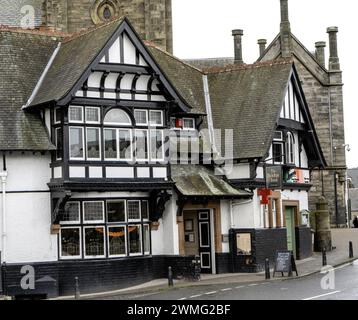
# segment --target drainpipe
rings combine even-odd
[[[2,172],[0,172],[1,183],[2,187],[2,212],[1,222],[2,226],[1,231],[2,244],[1,248],[2,256],[1,262],[6,262],[6,232],[7,234],[6,226],[6,191],[7,173],[6,168],[5,155],[3,155],[3,159],[4,167]]]

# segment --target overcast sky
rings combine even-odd
[[[231,35],[231,29],[244,29],[243,49],[244,61],[252,64],[258,57],[258,51],[257,38],[267,38],[269,44],[279,32],[280,20],[280,0],[173,0],[174,46],[174,54],[181,58],[194,58],[227,57],[233,56],[233,39]],[[328,61],[329,56],[327,26],[339,26],[338,43],[338,48],[344,80],[346,142],[350,145],[351,151],[347,153],[347,162],[349,167],[358,167],[358,104],[355,100],[356,92],[358,92],[358,83],[356,79],[358,54],[358,6],[355,0],[289,0],[289,10],[292,33],[311,51],[315,50],[314,43],[318,41],[327,41],[326,56]]]

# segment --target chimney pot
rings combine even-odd
[[[329,66],[329,70],[340,70],[340,63],[338,55],[338,48],[337,39],[338,27],[329,27],[328,29],[327,27],[327,32],[329,35],[329,45],[330,51]]]
[[[262,55],[266,49],[267,41],[266,39],[260,39],[258,40],[259,48],[260,56],[262,56]]]
[[[326,42],[320,41],[315,43],[316,51],[315,53],[317,61],[321,64],[321,66],[325,67],[325,52]]]
[[[242,37],[244,34],[243,30],[241,29],[236,29],[231,31],[234,38],[234,51],[235,55],[234,62],[236,64],[243,64],[244,62],[243,63],[242,44]]]

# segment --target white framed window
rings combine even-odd
[[[86,123],[91,124],[99,124],[100,122],[100,108],[94,107],[86,107],[85,110],[85,119]]]
[[[82,245],[81,238],[82,240],[81,228],[79,227],[63,227],[60,231],[60,258],[63,259],[78,259],[82,257]]]
[[[145,224],[144,226],[143,224],[143,242],[144,240],[143,246],[143,250],[145,255],[149,255],[151,251],[150,234],[150,228],[149,224]]]
[[[149,118],[149,122],[150,126],[163,126],[163,111],[157,110],[150,110]]]
[[[134,116],[136,121],[136,125],[139,126],[147,126],[148,124],[148,111],[146,110],[141,110],[137,109],[135,110],[134,111]]]
[[[137,200],[128,200],[127,203],[127,211],[128,221],[132,222],[135,221],[140,221],[141,219],[141,201]]]
[[[84,147],[84,128],[82,127],[70,127],[69,130],[69,134],[70,154],[70,160],[84,160],[85,156]]]
[[[144,221],[148,221],[149,219],[149,201],[147,200],[143,200],[141,203],[141,214],[142,218]]]
[[[69,115],[68,114],[69,122],[72,123],[83,123],[84,121],[83,111],[83,107],[79,106],[70,106],[68,111]]]
[[[296,163],[295,162],[295,147],[293,134],[290,132],[288,132],[287,135],[286,147],[287,151],[287,163],[292,164]]]
[[[284,162],[284,144],[281,142],[274,142],[272,148],[273,160],[274,164],[283,164]]]
[[[127,221],[126,216],[127,218],[126,209],[126,201],[124,200],[108,200],[107,203],[107,219],[108,223],[124,223]]]
[[[127,235],[126,226],[116,225],[112,225],[114,226],[108,226],[107,229],[107,238],[108,256],[112,258],[119,257],[123,257],[127,255]]]
[[[63,131],[62,127],[60,127],[55,129],[55,136],[56,154],[56,160],[60,160],[62,159],[63,149]]]
[[[117,125],[124,126],[130,126],[132,125],[132,121],[129,115],[125,111],[121,109],[115,108],[116,109],[112,109],[106,113],[104,120],[104,124],[108,125],[112,125],[119,126]]]
[[[132,134],[132,130],[126,129],[118,129],[118,134],[117,132],[118,137],[118,141],[119,159],[120,160],[132,161],[133,157],[133,147],[132,140],[133,142]]]
[[[101,160],[101,136],[100,129],[98,128],[86,128],[86,134],[87,154],[87,160]]]
[[[54,114],[54,123],[57,124],[61,123],[62,121],[62,109],[58,107],[56,109],[55,107]]]
[[[188,130],[195,130],[195,119],[191,118],[184,118],[183,121],[183,129]]]
[[[80,223],[80,202],[76,201],[69,201],[65,204],[64,209],[64,211],[61,218],[60,224],[76,224]]]
[[[129,251],[129,255],[131,256],[135,256],[142,255],[142,242],[141,225],[128,225],[128,233]]]
[[[95,227],[84,227],[83,229],[84,247],[84,257],[87,259],[104,258],[105,256],[105,227],[103,226],[99,226]]]
[[[84,202],[83,203],[83,221],[85,224],[104,223],[104,202],[102,201],[86,201]]]
[[[105,160],[114,160],[118,159],[118,155],[117,136],[117,130],[115,129],[104,129],[104,154]]]
[[[154,161],[164,161],[164,132],[161,130],[150,130],[150,150],[151,160]]]
[[[148,130],[135,130],[135,147],[136,153],[135,151],[137,161],[145,161],[149,160],[149,147]]]

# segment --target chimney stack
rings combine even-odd
[[[281,22],[280,29],[281,43],[281,47],[282,57],[287,58],[287,57],[291,57],[291,29],[289,20],[288,1],[289,0],[280,0],[281,10]]]
[[[315,43],[316,51],[315,53],[317,61],[321,64],[321,66],[325,67],[325,52],[326,42],[320,41]]]
[[[239,29],[237,29],[232,31],[232,34],[234,38],[234,48],[235,58],[234,63],[240,65],[244,63],[243,61],[242,46],[242,36],[244,35],[243,30]]]
[[[267,40],[265,39],[259,39],[258,42],[259,46],[260,58],[266,49]]]
[[[329,35],[329,45],[330,51],[329,66],[329,70],[332,71],[339,71],[340,69],[340,63],[338,55],[337,35],[338,31],[338,27],[330,27],[326,30]]]

